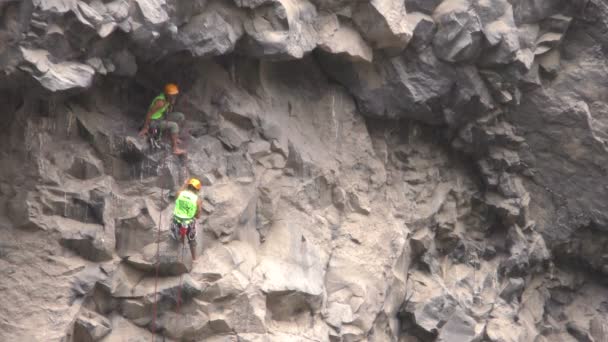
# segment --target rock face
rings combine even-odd
[[[608,233],[608,62],[608,3],[604,0],[361,0],[209,0],[94,0],[0,1],[0,295],[0,341],[150,341],[156,336],[167,341],[264,341],[473,342],[608,341],[607,257]],[[147,107],[166,82],[177,82],[182,90],[175,109],[187,115],[179,133],[188,158],[174,157],[164,149],[153,152],[137,134]],[[190,176],[202,180],[203,215],[197,224],[197,259],[168,235],[176,189]]]

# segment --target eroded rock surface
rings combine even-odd
[[[168,341],[395,341],[400,342],[455,341],[606,341],[608,328],[608,292],[606,287],[608,122],[608,3],[603,0],[406,0],[250,0],[216,1],[132,0],[0,1],[0,270],[0,341],[149,341],[156,334]],[[137,133],[149,101],[171,80],[183,89],[176,108],[188,116],[180,135],[188,159],[149,150]],[[168,237],[175,192],[188,176],[202,179],[203,217],[198,223],[197,259],[193,261],[187,248]]]

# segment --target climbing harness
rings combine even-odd
[[[149,130],[148,137],[148,141],[151,151],[161,150],[162,146],[162,129],[154,124],[154,127],[150,127]]]

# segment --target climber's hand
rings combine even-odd
[[[144,127],[139,133],[139,136],[143,136],[142,137],[146,135],[148,132],[149,127],[148,129],[148,127]]]

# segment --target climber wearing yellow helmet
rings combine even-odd
[[[177,85],[170,83],[165,86],[164,91],[154,99],[148,110],[146,117],[144,126],[139,134],[143,136],[148,133],[150,127],[157,127],[163,130],[169,130],[171,134],[171,138],[173,153],[177,155],[184,154],[186,151],[178,147],[179,139],[178,140],[179,126],[185,119],[184,114],[179,112],[173,112],[173,107],[175,104],[179,90]]]
[[[173,238],[179,241],[185,237],[187,237],[190,247],[192,258],[194,261],[196,257],[195,249],[196,247],[196,233],[195,222],[200,216],[202,204],[202,201],[199,197],[199,192],[202,186],[200,181],[195,178],[189,178],[178,192],[175,204],[173,220],[171,231]]]

